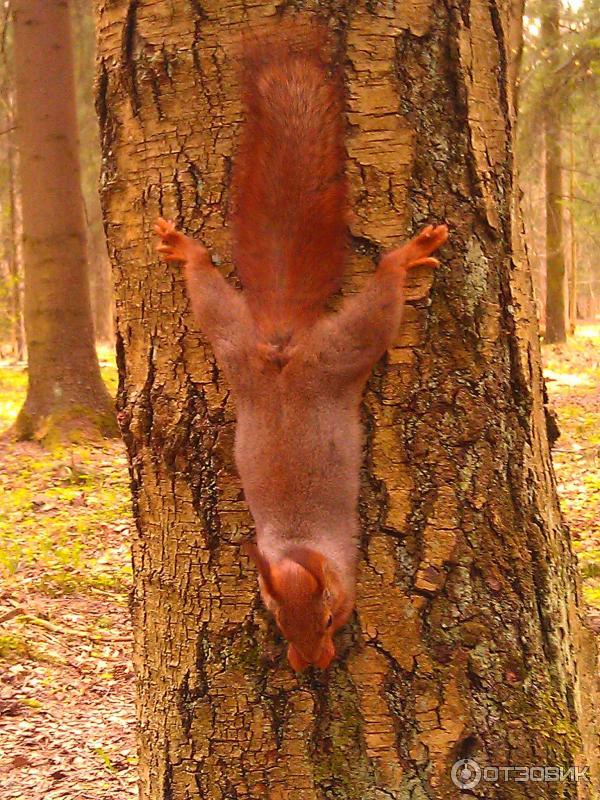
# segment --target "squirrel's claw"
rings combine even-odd
[[[443,224],[439,225],[430,225],[423,229],[417,236],[414,241],[415,244],[432,252],[446,242],[448,238],[448,227]]]
[[[163,257],[166,261],[175,260],[182,260],[181,256],[177,255],[174,248],[168,245],[158,245],[156,249]]]
[[[172,221],[159,217],[156,222],[154,226],[154,230],[159,236],[163,237],[167,236],[171,233],[175,233],[176,231],[174,224]]]
[[[439,266],[439,260],[435,258],[429,257],[423,257],[425,258],[418,259],[410,263],[410,267],[423,266],[431,267],[435,267]]]
[[[176,261],[187,262],[194,261],[197,263],[210,263],[210,258],[206,250],[202,245],[176,229],[173,222],[159,217],[154,226],[154,230],[161,240],[156,247],[157,252],[167,261]]]
[[[184,244],[186,239],[183,234],[177,231],[172,221],[169,221],[159,217],[154,226],[154,230],[161,240],[157,246],[156,249],[166,261],[185,261],[187,257]]]
[[[407,266],[408,269],[418,266],[424,266],[435,267],[439,266],[439,262],[437,258],[432,258],[431,254],[444,244],[448,238],[448,230],[447,225],[430,225],[426,227],[406,246]]]
[[[383,256],[380,263],[384,267],[411,269],[417,266],[437,267],[439,263],[438,259],[430,257],[432,253],[445,243],[448,238],[448,226],[443,225],[428,225],[414,238],[403,246]]]

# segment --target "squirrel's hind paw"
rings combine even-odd
[[[203,250],[202,246],[194,242],[188,237],[176,229],[173,223],[162,218],[159,218],[154,226],[154,230],[161,240],[156,248],[158,253],[167,261],[186,261],[190,260],[195,248]]]
[[[419,266],[437,267],[440,261],[430,255],[445,243],[448,237],[448,226],[443,225],[430,225],[423,229],[417,236],[401,247],[383,256],[379,265],[384,268],[402,268],[407,270]]]
[[[410,262],[409,267],[411,268],[419,266],[435,267],[439,266],[439,260],[435,258],[431,257],[423,257],[425,258],[418,259],[414,261]]]
[[[442,224],[434,226],[430,225],[425,228],[412,240],[406,246],[405,254],[407,262],[406,267],[409,269],[419,266],[430,266],[435,267],[439,265],[438,259],[431,257],[431,254],[444,244],[448,238],[448,230],[447,226]]]

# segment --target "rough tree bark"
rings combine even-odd
[[[347,78],[348,167],[356,216],[352,223],[351,285],[357,285],[372,269],[378,249],[396,244],[428,221],[448,221],[452,235],[428,298],[409,303],[397,344],[374,372],[363,403],[366,441],[360,510],[364,529],[356,618],[338,638],[339,659],[327,673],[292,674],[286,663],[284,646],[258,599],[255,573],[238,548],[252,527],[232,461],[234,410],[226,384],[191,316],[179,269],[159,263],[154,252],[153,221],[161,213],[204,241],[228,274],[231,270],[225,221],[231,160],[240,113],[234,57],[239,32],[276,10],[273,2],[98,0],[99,64],[97,101],[104,154],[102,199],[116,288],[120,418],[130,460],[135,516],[133,609],[140,732],[141,795],[144,800],[240,798],[349,799],[458,797],[450,772],[455,759],[471,757],[483,765],[598,765],[594,722],[596,691],[592,639],[581,625],[575,563],[559,510],[547,439],[539,351],[530,275],[523,255],[519,225],[510,223],[513,200],[511,136],[507,94],[507,5],[473,0],[458,7],[439,2],[322,2],[317,5],[337,36]],[[576,798],[575,783],[481,783],[473,795],[500,798]]]
[[[565,264],[563,234],[561,117],[562,113],[561,102],[555,92],[548,91],[544,100],[543,120],[545,143],[546,225],[546,311],[545,342],[556,343],[566,341]],[[552,81],[560,54],[560,0],[544,0],[542,12],[541,38],[543,51],[547,60],[547,74]]]
[[[13,0],[14,59],[18,117],[16,136],[19,154],[25,281],[24,315],[27,342],[29,382],[26,400],[15,424],[16,434],[24,438],[46,438],[99,431],[104,434],[115,433],[116,426],[111,398],[101,379],[94,344],[85,243],[85,232],[78,153],[72,52],[68,3],[64,0]]]

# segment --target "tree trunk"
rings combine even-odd
[[[7,155],[9,218],[8,233],[11,241],[6,243],[9,254],[11,281],[11,304],[13,353],[16,361],[22,361],[26,356],[25,337],[23,307],[23,258],[22,235],[22,213],[18,183],[18,154],[13,129],[7,135]],[[14,114],[14,93],[10,92],[8,103],[12,111],[10,127],[16,126],[16,120]]]
[[[93,9],[90,0],[72,0],[72,19],[73,28],[75,73],[77,96],[78,123],[80,134],[80,157],[82,168],[82,188],[86,221],[87,247],[95,338],[103,343],[114,342],[112,278],[103,225],[98,189],[100,169],[100,152],[98,122],[94,107],[94,81],[95,61],[94,42],[95,34]]]
[[[28,352],[29,382],[27,398],[15,424],[16,433],[23,438],[49,438],[94,433],[114,433],[115,425],[111,399],[101,379],[94,344],[85,245],[85,228],[81,193],[69,11],[68,2],[39,0],[15,0],[12,4],[14,24],[14,53],[18,116],[17,139],[20,156],[20,179],[23,219],[25,282],[25,323]]]
[[[9,59],[5,59],[0,74],[0,95],[2,102],[0,109],[0,207],[0,221],[2,244],[1,302],[5,313],[0,321],[0,337],[2,343],[10,341],[11,354],[17,362],[24,357],[24,335],[22,305],[22,261],[20,243],[20,212],[18,200],[17,175],[17,149],[15,143],[15,134],[16,120],[14,90],[14,78]],[[11,47],[11,37],[9,29],[5,34],[7,50]]]
[[[546,227],[546,318],[545,341],[549,343],[566,342],[565,267],[563,241],[563,224],[561,156],[561,113],[560,100],[548,90],[544,102],[543,120],[545,137]],[[553,77],[558,63],[560,43],[560,0],[544,0],[541,31],[542,49],[547,59],[547,74]]]
[[[576,230],[574,210],[575,206],[575,168],[574,145],[574,115],[571,115],[571,121],[569,135],[569,201],[569,239],[570,251],[568,285],[568,306],[569,334],[574,336],[577,323],[577,251]]]
[[[516,142],[516,124],[518,116],[520,85],[520,77],[523,53],[523,17],[525,6],[525,0],[510,0],[508,11],[508,48],[507,71],[507,81],[509,104],[509,111],[511,119],[513,137]]]
[[[87,236],[87,246],[89,255],[90,283],[92,294],[92,309],[95,337],[97,341],[107,343],[114,344],[113,307],[114,303],[110,262],[107,251],[96,180],[95,193],[89,192],[87,199],[87,215],[88,219]]]
[[[226,798],[398,800],[459,797],[450,772],[456,759],[472,758],[482,766],[591,765],[597,773],[596,728],[597,691],[592,637],[580,623],[575,561],[559,510],[546,433],[540,358],[530,276],[516,224],[510,224],[513,201],[511,134],[507,96],[507,10],[503,4],[473,0],[467,9],[440,3],[321,2],[319,7],[339,36],[339,58],[347,67],[348,169],[354,200],[352,271],[356,283],[371,271],[379,248],[397,244],[428,221],[447,221],[452,235],[427,300],[412,300],[395,347],[374,371],[363,406],[366,437],[360,513],[364,530],[356,616],[336,642],[341,656],[328,672],[291,673],[283,644],[257,597],[256,574],[238,547],[252,529],[231,455],[235,412],[223,376],[191,317],[179,268],[160,263],[154,252],[153,221],[159,213],[201,238],[222,264],[230,264],[225,219],[234,136],[241,115],[235,57],[239,33],[274,11],[273,2],[98,2],[99,63],[97,106],[101,122],[105,224],[115,277],[120,417],[130,459],[136,523],[133,609],[140,732],[141,797],[145,800],[192,800]],[[518,783],[513,780],[481,783],[475,795],[496,798],[576,798],[576,782]],[[411,291],[416,298],[429,288],[416,283]]]

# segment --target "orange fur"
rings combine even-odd
[[[340,79],[332,76],[323,55],[327,45],[325,33],[319,27],[305,23],[281,25],[245,41],[242,62],[242,84],[245,119],[233,175],[233,204],[232,223],[235,265],[245,290],[249,306],[266,340],[283,350],[293,338],[295,331],[314,321],[329,296],[338,289],[344,266],[347,203],[344,167],[343,121]]]
[[[290,548],[284,558],[273,564],[267,561],[254,543],[246,543],[244,548],[247,554],[255,561],[262,581],[261,589],[267,605],[275,611],[278,626],[289,641],[288,658],[294,669],[302,670],[312,663],[325,669],[336,654],[332,637],[336,630],[345,622],[353,604],[344,588],[336,581],[334,575],[328,575],[327,560],[322,554],[304,547]],[[340,611],[348,612],[340,615]]]

